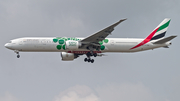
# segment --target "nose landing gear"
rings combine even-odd
[[[19,51],[15,50],[14,52],[17,54],[17,58],[20,58]]]
[[[17,58],[20,58],[20,55],[18,53]]]

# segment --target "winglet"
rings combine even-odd
[[[116,23],[110,26],[110,28],[114,29],[114,27],[115,27],[120,23],[128,19],[126,18],[127,19],[122,19]]]
[[[121,19],[118,23],[118,24],[128,19],[126,17],[125,19]]]
[[[123,19],[120,20],[121,22],[127,20],[127,18]]]

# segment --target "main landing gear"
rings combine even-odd
[[[20,58],[19,51],[15,51],[17,50],[13,51],[17,54],[17,58]]]
[[[94,63],[94,59],[86,58],[84,60],[85,62],[89,62]]]
[[[89,62],[94,63],[94,59],[89,58],[92,56],[96,57],[97,55],[97,53],[89,52],[85,55],[88,57],[84,59],[85,62]]]

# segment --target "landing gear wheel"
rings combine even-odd
[[[20,55],[17,55],[17,58],[20,58]]]
[[[91,55],[92,56],[96,57],[97,55],[97,53],[93,53],[93,51],[89,50],[91,51],[86,53],[87,58],[84,59],[85,63],[86,61],[89,62],[94,63],[94,59],[91,59]],[[89,48],[89,47],[88,46],[88,48]]]
[[[95,58],[97,55],[97,53],[92,54],[94,55]]]
[[[85,63],[88,59],[86,58],[84,59]]]
[[[91,62],[91,59],[86,60],[89,62]]]
[[[94,59],[93,60],[92,58],[91,63],[94,63]]]

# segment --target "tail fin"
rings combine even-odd
[[[168,28],[169,24],[171,20],[172,19],[166,18],[154,29],[153,33],[156,29],[156,31],[152,37],[151,40],[156,40],[164,37]]]
[[[153,30],[149,36],[145,38],[142,42],[135,46],[130,49],[133,49],[139,47],[143,45],[152,40],[156,40],[164,37],[170,22],[170,20],[171,19],[167,18],[165,19]]]

